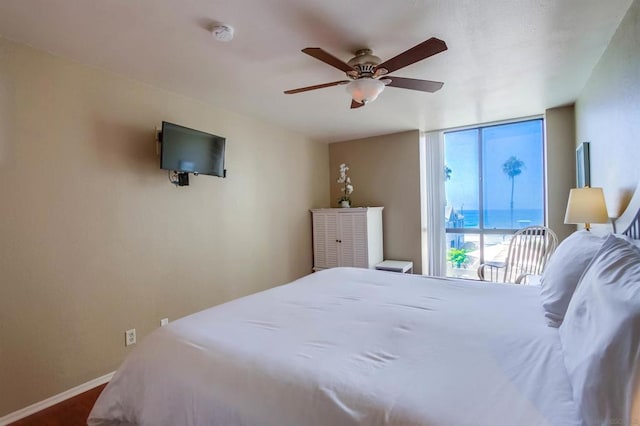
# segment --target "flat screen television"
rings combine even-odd
[[[209,175],[223,177],[225,176],[224,163],[226,138],[163,121],[161,139],[161,164],[159,168],[178,172]]]

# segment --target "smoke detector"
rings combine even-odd
[[[232,40],[234,35],[234,30],[232,26],[222,24],[218,24],[212,27],[212,34],[215,39],[222,42],[228,42]]]

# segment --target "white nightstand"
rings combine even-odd
[[[375,266],[375,269],[379,270],[395,272],[402,273],[413,273],[413,262],[409,261],[385,260]]]

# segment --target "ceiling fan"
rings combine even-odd
[[[429,57],[447,50],[446,42],[433,37],[382,63],[380,59],[369,49],[358,50],[355,57],[346,63],[320,48],[304,48],[302,52],[345,72],[348,80],[343,80],[295,89],[285,91],[284,94],[293,94],[340,85],[347,85],[347,90],[352,96],[351,108],[359,108],[370,102],[374,101],[386,86],[429,92],[434,92],[442,88],[443,82],[388,76],[388,74]]]

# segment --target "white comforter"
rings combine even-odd
[[[362,269],[340,268],[315,273],[292,283],[199,312],[155,331],[128,357],[100,397],[89,418],[89,425],[117,424],[160,425],[282,426],[347,425],[580,425],[572,399],[557,330],[546,326],[537,287],[490,284],[428,278]]]

